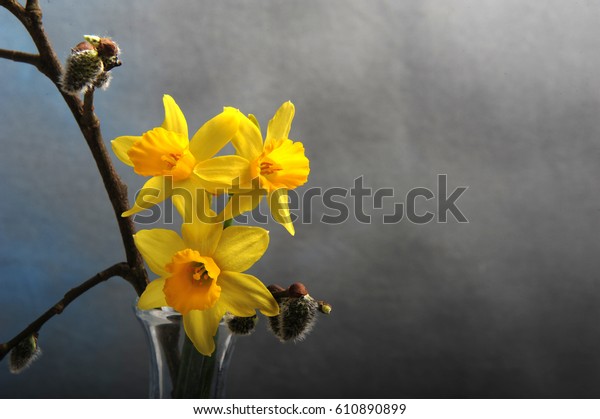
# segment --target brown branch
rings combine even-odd
[[[62,69],[60,61],[56,55],[45,32],[42,21],[42,12],[38,4],[34,1],[33,4],[28,4],[29,8],[26,9],[19,5],[19,11],[15,15],[21,22],[30,35],[40,55],[41,61],[39,70],[50,79],[58,86]]]
[[[21,18],[26,10],[16,1],[14,0],[0,0],[0,5],[8,10],[15,16],[21,20]]]
[[[105,187],[108,193],[118,224],[128,263],[132,271],[132,284],[139,296],[144,290],[148,281],[142,258],[134,243],[133,236],[135,228],[131,217],[121,217],[122,213],[129,209],[129,205],[127,197],[127,188],[118,175],[115,170],[105,146],[100,128],[100,123],[94,112],[93,101],[94,89],[89,89],[84,96],[84,102],[81,106],[79,99],[72,95],[63,94],[67,103],[77,105],[78,112],[73,114],[78,123],[99,170]]]
[[[2,49],[0,47],[0,58],[8,59],[16,62],[20,62],[30,64],[38,68],[40,64],[40,59],[39,55],[19,51]]]
[[[26,5],[26,10],[32,10],[39,9],[38,0],[27,0]]]
[[[62,313],[65,308],[72,302],[87,291],[99,284],[115,276],[120,276],[127,279],[130,275],[131,271],[127,263],[123,262],[114,265],[100,272],[80,285],[68,291],[63,298],[51,307],[22,331],[9,341],[0,345],[0,361],[20,342],[34,333],[38,332],[43,325],[54,316]]]
[[[39,53],[37,68],[53,82],[60,92],[71,111],[86,141],[96,163],[111,203],[118,224],[131,274],[128,279],[139,296],[148,284],[148,279],[141,255],[135,246],[133,239],[135,228],[131,219],[121,217],[121,214],[129,208],[129,203],[127,197],[127,189],[116,172],[105,147],[100,128],[100,123],[93,110],[93,90],[89,90],[85,95],[85,104],[77,96],[65,93],[60,88],[60,79],[62,72],[62,66],[52,47],[42,24],[42,13],[37,1],[28,0],[25,8],[13,0],[0,0],[0,6],[4,6],[19,19],[30,35]]]

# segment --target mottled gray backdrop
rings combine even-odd
[[[600,205],[597,186],[600,175],[600,4],[588,1],[449,0],[329,1],[109,1],[41,0],[46,28],[61,59],[88,32],[114,37],[122,46],[124,66],[115,69],[112,88],[95,96],[106,142],[119,135],[138,135],[163,121],[162,94],[171,93],[186,114],[192,131],[227,104],[256,115],[264,124],[283,101],[292,100],[297,108],[291,138],[304,142],[312,167],[308,186],[349,188],[359,175],[370,188],[392,187],[397,195],[378,210],[365,198],[365,211],[374,217],[369,225],[351,218],[340,226],[317,222],[323,214],[336,214],[314,199],[312,225],[298,225],[296,238],[271,222],[271,248],[251,272],[269,283],[305,282],[314,296],[328,299],[335,306],[331,317],[322,316],[313,334],[303,343],[282,345],[261,327],[258,333],[238,342],[230,376],[230,397],[600,397],[599,257]],[[31,66],[1,60],[0,69],[0,340],[8,340],[70,288],[123,257],[117,226],[90,153],[57,90]],[[30,370],[16,377],[8,374],[5,360],[0,365],[0,397],[144,397],[147,393],[147,354],[143,333],[132,313],[133,289],[117,277],[86,294],[43,329],[40,340],[45,355]],[[449,188],[469,186],[457,203],[470,222],[461,225],[451,215],[447,223],[383,225],[382,217],[414,187],[436,188],[437,174],[448,174]],[[34,51],[31,41],[8,12],[0,9],[0,47]],[[114,159],[132,194],[144,180]],[[418,211],[435,210],[435,205],[419,200]]]

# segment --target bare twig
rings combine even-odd
[[[60,88],[60,77],[62,73],[62,66],[55,53],[44,30],[42,22],[42,13],[37,1],[33,0],[27,1],[25,8],[13,0],[0,0],[0,5],[6,8],[18,18],[30,35],[39,53],[36,67],[53,82],[60,92],[71,111],[85,139],[96,162],[106,190],[109,196],[119,228],[131,273],[127,279],[135,289],[138,295],[142,293],[148,282],[147,274],[144,267],[143,260],[133,241],[133,236],[135,229],[131,218],[121,218],[121,214],[129,208],[126,186],[121,181],[113,166],[105,147],[100,128],[100,123],[93,110],[93,89],[86,92],[84,104],[77,96],[63,92]]]
[[[54,316],[62,313],[65,308],[73,301],[90,289],[99,284],[115,276],[120,276],[127,279],[131,273],[130,269],[127,263],[121,262],[110,267],[100,272],[80,285],[68,291],[63,298],[51,307],[22,331],[9,341],[0,345],[0,361],[21,341],[34,333],[38,332],[43,325]]]
[[[90,89],[85,93],[84,101],[80,116],[75,116],[97,165],[116,216],[126,254],[127,260],[132,271],[132,284],[139,296],[144,290],[148,281],[142,258],[134,243],[133,236],[135,229],[132,219],[121,217],[121,214],[129,208],[126,185],[121,181],[113,166],[105,146],[100,129],[100,122],[94,113],[93,100],[94,90]],[[71,95],[66,95],[65,100],[71,99],[80,100]]]
[[[0,58],[5,58],[16,62],[20,62],[30,64],[38,68],[40,64],[40,59],[39,55],[18,51],[12,50],[0,49]]]
[[[126,187],[121,181],[113,166],[104,144],[99,121],[94,113],[93,102],[93,88],[87,91],[83,102],[76,96],[63,92],[60,87],[60,79],[62,72],[62,67],[42,26],[42,13],[37,0],[27,0],[25,8],[15,0],[0,0],[0,6],[4,7],[18,19],[29,33],[40,55],[16,51],[0,49],[0,57],[33,65],[51,80],[58,89],[71,111],[86,141],[96,163],[112,205],[119,228],[128,262],[118,263],[97,274],[79,286],[68,291],[63,298],[12,339],[0,345],[0,361],[20,342],[31,335],[38,332],[43,325],[54,316],[61,313],[71,302],[96,285],[114,276],[121,276],[131,284],[139,296],[144,290],[148,281],[142,258],[133,241],[135,230],[132,219],[120,217],[129,207]]]

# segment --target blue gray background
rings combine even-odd
[[[460,224],[450,217],[447,223],[383,225],[381,216],[392,211],[392,199],[379,211],[366,199],[365,210],[374,216],[371,225],[351,219],[338,226],[317,222],[323,214],[333,213],[314,199],[312,225],[299,225],[293,239],[278,224],[270,223],[271,247],[252,272],[268,283],[305,282],[314,296],[329,300],[335,308],[303,343],[282,345],[263,329],[238,343],[230,375],[230,397],[600,397],[599,245],[600,109],[600,4],[587,1],[447,0],[357,1],[101,1],[41,0],[47,31],[62,60],[87,32],[114,37],[122,46],[124,66],[116,69],[110,90],[96,94],[96,107],[107,142],[118,135],[138,135],[162,122],[162,95],[169,92],[183,108],[192,131],[227,104],[256,115],[264,125],[283,101],[292,100],[298,108],[290,136],[304,143],[312,166],[308,187],[350,187],[359,175],[370,188],[393,187],[398,203],[412,187],[436,188],[437,174],[448,174],[449,187],[469,186],[458,202],[469,223]],[[112,212],[89,151],[56,88],[32,67],[3,60],[0,67],[0,341],[10,338],[76,284],[124,257]],[[45,355],[19,377],[8,374],[5,359],[0,366],[0,397],[144,397],[147,393],[147,354],[143,333],[132,313],[133,289],[117,277],[91,291],[44,327],[40,339]],[[33,51],[33,44],[11,15],[0,9],[0,47]],[[144,181],[115,159],[115,165],[133,193]],[[422,200],[419,211],[436,209]]]

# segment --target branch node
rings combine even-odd
[[[41,19],[41,8],[39,7],[38,0],[27,0],[25,9],[30,12],[39,12]]]

